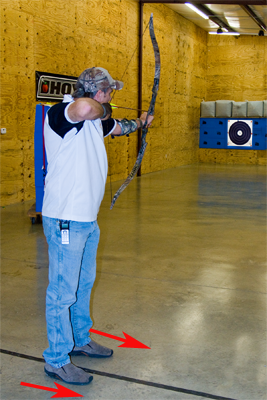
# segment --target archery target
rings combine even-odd
[[[231,146],[252,147],[253,122],[252,120],[228,120],[227,144],[229,146]]]

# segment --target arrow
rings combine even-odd
[[[85,397],[61,385],[54,382],[57,387],[57,389],[49,388],[50,387],[41,386],[23,382],[21,382],[20,385],[26,386],[47,391],[56,392],[56,394],[50,398],[57,398],[76,397]]]
[[[120,108],[129,110],[133,110],[137,111],[148,112],[145,110],[132,108],[120,106],[116,105],[112,103],[110,103],[110,104],[112,108],[113,109]]]
[[[144,348],[149,349],[151,348],[138,341],[129,335],[124,332],[123,333],[125,337],[124,339],[119,337],[102,332],[91,328],[89,331],[90,332],[97,334],[113,339],[124,342],[124,343],[117,347],[134,348]]]

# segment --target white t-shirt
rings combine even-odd
[[[87,120],[77,123],[73,123],[68,116],[68,106],[74,101],[71,96],[65,95],[62,103],[57,104],[49,109],[46,116],[44,128],[45,145],[47,160],[47,174],[45,180],[45,189],[42,213],[46,217],[83,222],[91,222],[96,220],[100,205],[103,198],[108,169],[107,156],[104,143],[104,137],[112,133],[116,126],[116,121],[112,119],[105,121],[99,119],[93,120]]]

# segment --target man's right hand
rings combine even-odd
[[[112,108],[110,104],[108,103],[102,103],[101,105],[105,108],[106,112],[106,114],[104,118],[100,118],[103,120],[106,120],[110,118],[111,118],[112,112]]]

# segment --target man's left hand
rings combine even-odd
[[[153,115],[149,115],[147,121],[146,129],[147,127],[148,129],[151,125],[154,118],[154,116]],[[148,112],[144,112],[140,117],[141,120],[144,126],[145,120],[146,122],[147,113]]]

